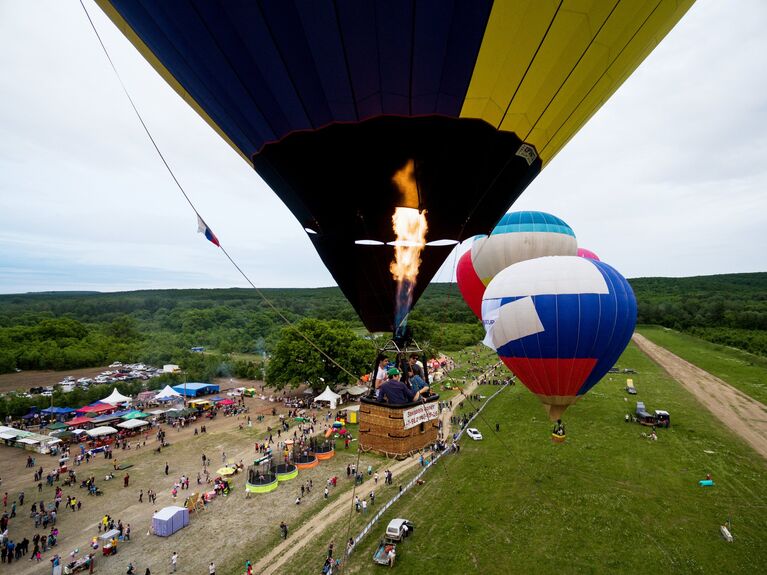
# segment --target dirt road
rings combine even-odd
[[[767,460],[767,406],[753,399],[725,382],[650,341],[642,335],[634,333],[633,340],[641,350],[662,367],[699,400],[713,414],[732,430],[743,438],[760,454]]]
[[[307,544],[311,541],[328,526],[333,524],[347,514],[353,503],[354,493],[368,493],[373,486],[373,479],[368,479],[354,492],[350,491],[340,497],[325,509],[322,514],[318,514],[291,533],[290,537],[275,547],[254,566],[254,572],[263,575],[269,575],[280,572],[280,568],[289,561]],[[390,468],[396,481],[396,477],[419,464],[419,457],[412,456],[395,464]],[[461,404],[458,400],[452,410],[444,410],[442,416],[444,436],[450,438],[450,417],[455,409]],[[464,395],[470,395],[478,385],[478,379],[474,379],[463,391]]]

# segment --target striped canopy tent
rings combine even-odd
[[[100,7],[173,88],[179,93],[246,162],[253,166],[294,214],[342,291],[370,331],[388,331],[394,327],[397,285],[388,268],[393,258],[392,214],[397,207],[427,210],[428,232],[413,296],[415,302],[458,241],[489,232],[525,188],[626,79],[686,12],[694,0],[456,0],[449,2],[402,0],[286,0],[273,2],[96,0]],[[404,193],[391,180],[401,169],[413,193]]]

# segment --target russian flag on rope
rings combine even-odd
[[[198,232],[203,233],[208,240],[218,247],[221,247],[218,239],[216,236],[199,215],[197,216],[198,222]]]

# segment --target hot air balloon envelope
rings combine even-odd
[[[581,248],[579,247],[577,252],[577,256],[600,261],[600,258],[592,251],[585,248]]]
[[[95,0],[102,9],[172,87],[255,169],[293,212],[346,297],[371,331],[390,330],[394,322],[397,284],[389,273],[394,247],[354,243],[363,240],[387,243],[394,239],[389,228],[395,207],[410,207],[428,211],[428,241],[461,240],[489,231],[535,176],[624,81],[691,5],[692,1],[624,0],[576,3],[541,0],[500,1],[482,0],[283,0],[267,2],[223,0]],[[417,299],[449,253],[450,246],[425,247],[412,301]],[[391,182],[392,175],[412,159],[419,188],[415,198],[402,198]]]
[[[487,288],[483,300],[483,320],[490,325],[488,334],[501,360],[547,406],[551,419],[557,419],[565,409],[595,385],[614,364],[629,342],[636,323],[636,302],[630,285],[615,269],[602,262],[573,256],[539,258],[515,264],[499,273]]]

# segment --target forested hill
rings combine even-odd
[[[638,301],[638,319],[640,323],[661,325],[687,332],[707,340],[767,356],[767,272],[734,274],[680,278],[641,278],[630,280]]]
[[[728,327],[744,329],[767,330],[767,273],[734,274],[680,278],[639,278],[630,280],[638,301],[640,323],[653,323],[683,329],[694,326],[705,327]]]
[[[187,289],[179,290],[153,290],[112,293],[57,292],[0,296],[0,373],[19,369],[63,369],[99,365],[118,359],[156,364],[182,361],[191,346],[204,346],[222,353],[237,352],[256,353],[269,352],[285,322],[253,289]],[[767,356],[767,272],[684,278],[642,278],[630,280],[638,298],[638,322],[662,325],[695,334],[709,340]],[[420,341],[429,341],[433,349],[448,351],[479,341],[484,330],[463,301],[455,284],[430,284],[409,319]],[[261,290],[274,306],[292,321],[306,317],[341,321],[363,333],[362,324],[338,288]]]

